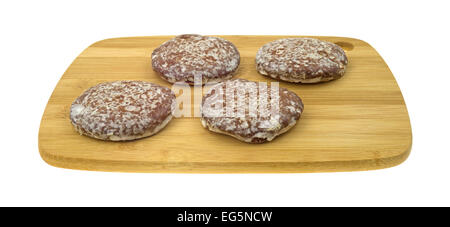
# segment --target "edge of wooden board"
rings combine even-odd
[[[51,166],[68,169],[96,171],[113,172],[133,172],[137,173],[141,172],[156,173],[204,173],[208,174],[227,173],[287,173],[303,173],[326,172],[341,172],[364,171],[382,169],[393,167],[403,163],[408,157],[411,150],[411,146],[409,146],[406,151],[397,156],[375,159],[348,161],[312,162],[285,162],[281,163],[273,162],[258,163],[248,162],[221,163],[207,162],[143,162],[96,160],[89,159],[69,158],[47,154],[40,149],[40,154],[43,160]]]
[[[137,172],[160,173],[208,173],[212,174],[221,173],[301,173],[328,172],[339,172],[362,171],[382,169],[396,166],[402,163],[409,157],[412,146],[412,132],[410,119],[406,104],[405,105],[409,126],[409,142],[404,152],[394,156],[375,159],[344,161],[310,162],[235,162],[224,163],[208,162],[151,162],[129,161],[98,160],[66,157],[53,155],[45,152],[41,146],[41,141],[40,136],[42,123],[44,120],[46,110],[55,89],[54,89],[46,105],[40,124],[38,140],[39,153],[42,159],[48,164],[55,167],[70,169],[81,170],[115,172]],[[350,40],[360,42],[371,47],[382,60],[390,72],[390,69],[376,49],[363,40],[355,38],[331,36],[311,36],[281,35],[214,35],[221,37],[256,37],[260,36],[269,37],[296,37],[333,38]],[[158,37],[165,38],[175,37],[173,35],[163,35],[159,36],[146,36],[124,37],[108,38],[95,42],[87,47],[82,52],[91,47],[106,41],[117,39]],[[395,78],[391,72],[396,85],[400,89]],[[56,86],[57,86],[63,77],[62,75]],[[73,62],[66,68],[69,69]],[[403,99],[403,94],[401,93]]]

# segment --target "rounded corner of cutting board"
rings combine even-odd
[[[398,166],[402,164],[408,159],[411,152],[412,146],[412,141],[410,141],[410,142],[405,149],[398,154],[394,156],[385,158],[386,165],[379,168],[374,169],[374,170],[378,169],[382,169],[394,167]]]
[[[43,151],[40,147],[39,149],[40,156],[42,160],[42,161],[49,165],[53,167],[61,168],[65,168],[63,167],[61,166],[63,165],[60,165],[56,162],[50,158],[49,159],[49,154],[45,153],[45,151]]]
[[[96,41],[88,46],[87,48],[94,47],[98,45],[103,44],[103,43],[115,40],[124,38],[126,37],[117,37],[113,38],[107,38]]]
[[[362,43],[362,44],[370,46],[370,44],[364,40],[362,39],[351,37],[335,37],[338,38],[344,39],[350,42],[357,43]]]
[[[51,157],[52,155],[46,152],[42,147],[42,142],[39,135],[39,139],[38,144],[39,154],[42,160],[43,161],[47,164],[54,167],[63,168],[62,166],[58,165],[59,164],[55,161],[58,159],[52,159]],[[41,132],[38,133],[40,134]]]

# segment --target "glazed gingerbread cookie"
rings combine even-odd
[[[231,78],[239,66],[240,60],[240,55],[236,47],[230,42],[222,38],[188,34],[184,35],[180,35],[164,43],[153,51],[152,56],[152,68],[164,79],[171,83],[184,82],[193,85],[196,77],[201,79],[201,85],[210,82],[220,82]]]
[[[236,79],[220,83],[214,86],[203,96],[201,110],[201,121],[203,126],[211,131],[231,136],[248,143],[262,143],[271,141],[279,135],[286,132],[296,124],[302,114],[304,107],[301,98],[293,92],[283,88],[269,86],[265,83],[261,83],[240,79]]]
[[[150,136],[156,133],[166,126],[172,117],[172,113],[175,107],[175,94],[168,88],[147,82],[141,81],[114,81],[99,84],[90,88],[83,93],[72,103],[70,111],[70,118],[73,125],[80,134],[98,139],[116,141],[132,140]]]
[[[266,44],[259,49],[256,56],[256,67],[259,73],[266,76],[284,81],[300,83],[315,83],[333,80],[340,78],[344,75],[348,62],[347,57],[343,49],[336,44],[312,38],[287,38],[274,41]]]

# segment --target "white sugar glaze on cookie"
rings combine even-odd
[[[171,120],[176,101],[174,93],[168,88],[147,82],[141,81],[117,81],[102,83],[88,89],[75,100],[71,105],[70,118],[73,125],[80,134],[103,140],[121,141],[124,140],[132,140],[153,135],[162,129]]]
[[[236,47],[230,42],[221,38],[189,34],[178,36],[164,43],[153,51],[152,56],[152,67],[161,77],[171,83],[184,82],[192,85],[195,81],[195,77],[202,78],[202,84],[209,82],[218,82],[230,79],[239,66],[240,60],[240,56]]]
[[[284,81],[303,83],[317,83],[337,79],[343,76],[348,62],[347,57],[343,49],[334,43],[327,42],[312,38],[287,38],[277,40],[266,44],[259,49],[256,56],[256,68],[260,74]]]
[[[201,117],[201,121],[203,126],[211,131],[231,136],[248,143],[262,143],[273,140],[277,136],[287,131],[296,124],[304,108],[302,101],[295,93],[284,88],[279,88],[274,91],[270,86],[265,89],[261,89],[260,83],[241,79],[236,79],[220,83],[212,87],[204,96],[202,100]],[[238,97],[244,98],[242,105],[238,104]],[[273,111],[272,106],[277,106],[278,111]],[[256,101],[251,97],[258,97]],[[240,96],[235,94],[244,94]]]

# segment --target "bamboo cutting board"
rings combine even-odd
[[[288,132],[265,144],[248,144],[227,136],[210,132],[202,127],[199,118],[174,118],[165,129],[151,137],[129,142],[106,142],[79,135],[70,124],[69,113],[71,103],[86,89],[101,82],[119,80],[143,80],[170,87],[169,83],[163,80],[151,70],[151,54],[154,49],[173,36],[116,38],[99,41],[88,47],[77,57],[64,74],[52,94],[42,118],[39,134],[39,148],[41,156],[48,164],[59,167],[75,169],[107,171],[142,172],[221,173],[245,173],[320,172],[370,170],[391,167],[402,163],[410,153],[412,138],[409,116],[400,90],[390,70],[378,53],[368,44],[358,39],[335,37],[314,37],[339,44],[346,52],[349,60],[347,71],[343,78],[330,82],[312,85],[306,85],[280,82],[280,86],[285,87],[297,93],[304,100],[305,110],[297,125]],[[257,74],[254,62],[256,52],[263,44],[287,36],[221,36],[237,45],[241,55],[241,63],[235,78],[244,78],[249,80],[270,82],[276,81]]]

